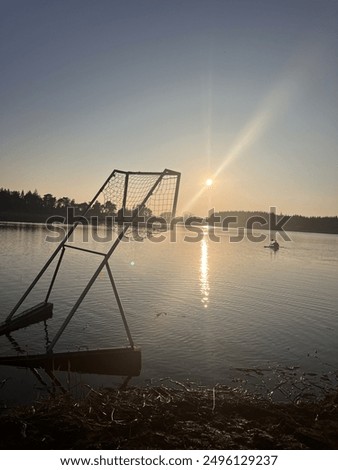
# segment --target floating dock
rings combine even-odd
[[[55,353],[51,353],[34,355],[29,355],[0,357],[0,365],[33,368],[41,368],[52,371],[69,371],[93,374],[115,375],[128,376],[139,376],[141,369],[141,350],[138,348],[115,348],[113,349],[103,349]]]
[[[0,335],[7,334],[11,332],[28,326],[32,324],[40,322],[52,317],[53,313],[53,303],[43,302],[31,308],[12,318],[11,319],[0,324]]]

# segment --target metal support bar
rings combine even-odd
[[[129,327],[127,321],[122,303],[119,296],[113,276],[107,259],[106,266],[106,268],[111,282],[114,293],[118,306],[124,325],[129,341],[131,348],[134,349],[134,344]]]
[[[134,171],[128,171],[120,170],[116,169],[115,172],[118,173],[128,175],[126,174],[133,175],[155,175],[159,176],[164,172],[152,172]],[[167,171],[172,172],[172,170],[164,170]]]
[[[129,173],[126,173],[125,178],[125,182],[123,198],[122,207],[122,212],[123,216],[125,215],[126,207],[127,198],[127,194],[129,179]]]
[[[37,283],[57,255],[69,238],[74,231],[76,227],[81,221],[76,221],[69,230],[65,237],[60,243],[54,252],[46,263],[28,288],[15,306],[7,317],[5,321],[9,322],[18,309]],[[90,209],[100,194],[113,176],[117,170],[114,170],[104,183],[102,186],[89,203],[84,213],[83,214],[83,218],[87,214]]]
[[[63,394],[66,394],[67,392],[66,390],[61,383],[56,377],[52,371],[46,368],[44,368],[45,373],[48,375],[52,382],[54,390],[55,390],[54,386],[59,387],[59,388]]]
[[[106,253],[96,251],[74,246],[66,244],[64,246],[68,248],[69,248],[86,252],[103,256],[106,256]]]
[[[178,197],[180,182],[181,174],[179,173],[177,173],[177,176],[176,185],[174,198],[173,205],[172,217],[175,217],[176,213],[176,212]]]
[[[35,286],[44,273],[52,262],[62,247],[62,245],[60,245],[51,256],[39,273],[28,288],[15,306],[7,317],[5,322],[9,322],[18,309],[29,294]],[[69,233],[69,237],[70,235],[72,233]]]
[[[110,257],[117,247],[127,231],[132,225],[138,214],[136,210],[131,221],[125,224],[124,225],[123,229],[120,233],[112,246],[104,258],[91,278],[77,301],[71,310],[53,339],[47,350],[48,354],[52,352],[55,345],[68,324],[80,305],[100,273]],[[144,207],[147,201],[163,178],[164,174],[161,174],[157,180],[149,191],[142,202],[139,207],[141,211]]]
[[[92,276],[87,285],[66,318],[48,348],[46,352],[52,352],[53,348],[68,324],[80,305],[100,273],[105,265],[106,262],[116,248],[120,241],[123,237],[131,224],[131,223],[126,224],[122,232],[121,232],[111,248]]]
[[[59,270],[63,256],[65,251],[65,247],[63,247],[61,253],[56,267],[50,284],[45,300],[45,303],[49,302],[48,301],[53,287]]]

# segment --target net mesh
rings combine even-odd
[[[140,210],[140,214],[146,218],[153,217],[161,217],[169,220],[173,217],[175,195],[178,182],[178,174],[165,173],[161,174],[157,173],[127,173],[115,171],[112,177],[106,186],[103,191],[105,210],[110,215],[114,215],[118,218],[132,215],[133,211],[141,206],[147,197],[144,208]]]

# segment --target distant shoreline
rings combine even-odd
[[[131,217],[135,207],[121,207],[121,201],[119,206],[113,201],[106,201],[102,204],[97,200],[90,208],[88,202],[77,203],[74,199],[67,197],[57,198],[50,193],[40,196],[37,191],[13,191],[0,187],[0,221],[15,222],[40,223],[53,222],[53,216],[55,222],[73,224],[74,217],[80,217],[83,223],[95,220],[95,224],[107,222],[107,226],[111,224],[114,216],[118,223],[122,223]],[[240,229],[249,229],[268,230],[272,233],[292,231],[299,232],[338,234],[338,216],[315,216],[307,217],[300,215],[277,214],[275,207],[270,207],[268,211],[251,211],[217,210],[210,208],[208,215],[201,216],[191,213],[185,213],[180,217],[173,219],[176,224],[189,220],[195,225],[207,225],[217,227]],[[168,219],[165,212],[156,213],[149,207],[144,207],[140,216],[144,218],[142,222],[152,226],[155,218],[160,223],[167,223]]]
[[[289,216],[290,218],[285,224],[283,228],[285,231],[294,232],[312,233],[333,234],[338,234],[338,217],[309,217],[294,215],[296,216]],[[51,217],[64,217],[67,215],[63,209],[58,211],[53,211],[40,213],[36,212],[20,212],[4,211],[0,212],[0,222],[27,223],[46,223],[47,219]],[[239,224],[229,224],[226,228],[231,228],[235,229],[242,228],[247,226],[247,221],[249,217],[268,217],[269,213],[262,212],[228,211],[226,212],[219,212],[222,220],[226,217],[237,217]],[[268,226],[261,225],[252,227],[258,230],[269,230]],[[98,216],[98,222],[104,223],[105,217]],[[223,226],[221,224],[215,224],[215,228]],[[284,216],[276,216],[280,218]]]

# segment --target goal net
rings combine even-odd
[[[169,170],[165,170],[161,173],[139,172],[127,172],[115,170],[102,191],[104,199],[104,208],[107,215],[114,217],[117,222],[122,222],[131,218],[136,214],[142,217],[146,220],[152,217],[165,219],[168,223],[175,216],[178,193],[179,189],[180,173]]]
[[[129,172],[114,170],[93,198],[82,215],[73,222],[65,235],[40,271],[7,317],[6,324],[9,322],[53,262],[58,256],[44,301],[22,313],[19,326],[15,323],[17,329],[41,320],[43,315],[44,319],[51,315],[53,305],[49,301],[55,282],[66,252],[70,249],[84,252],[91,255],[99,255],[101,260],[91,276],[81,294],[76,301],[48,347],[48,352],[52,352],[55,345],[65,329],[103,269],[106,269],[121,315],[131,348],[134,346],[126,318],[109,263],[110,258],[127,232],[138,216],[142,216],[146,222],[150,217],[161,218],[168,222],[175,216],[180,180],[180,173],[167,169],[160,173],[150,172]],[[123,225],[122,230],[117,230],[115,239],[105,240],[95,238],[95,242],[102,243],[99,250],[94,250],[92,239],[89,246],[86,236],[82,241],[77,239],[72,243],[72,235],[78,225],[82,225],[85,215],[98,208],[101,215],[101,204],[97,199],[103,195],[104,202],[104,214],[114,218],[119,222],[130,222]],[[79,235],[86,235],[86,231],[79,231]]]

